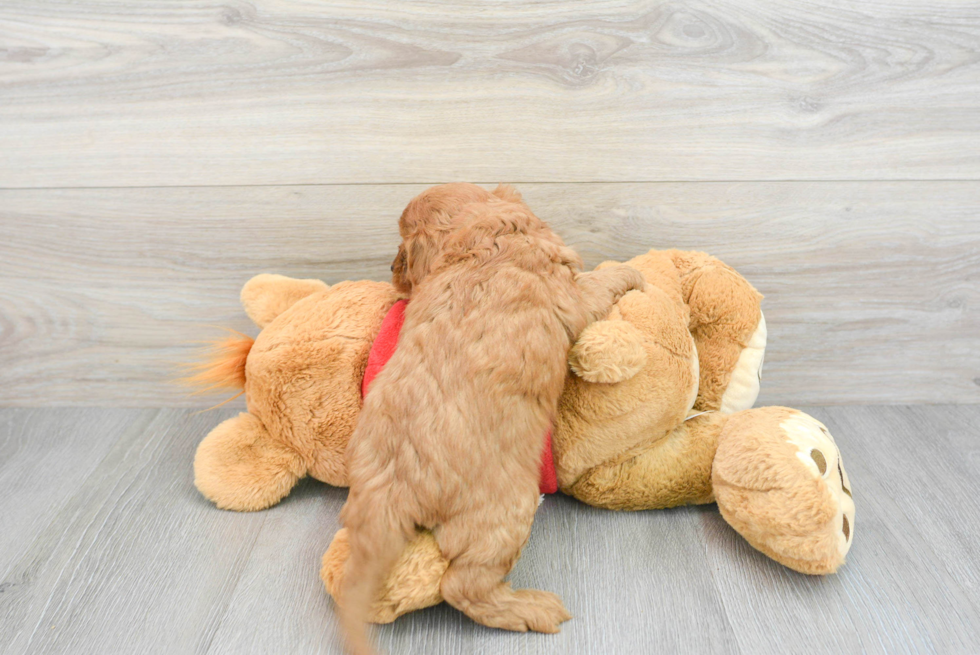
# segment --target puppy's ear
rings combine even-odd
[[[413,285],[418,283],[427,276],[430,271],[436,251],[435,241],[427,234],[419,234],[409,242],[406,251],[406,264],[407,276]]]
[[[411,200],[404,210],[399,221],[399,230],[403,239],[408,239],[426,224],[434,221],[436,211],[433,207],[427,194],[421,194]]]
[[[522,202],[522,196],[512,185],[500,184],[493,190],[492,195],[493,195],[507,202],[520,203]]]
[[[400,247],[392,267],[393,278],[392,283],[400,293],[410,294],[413,288],[431,273],[436,264],[436,260],[443,250],[437,240],[440,235],[439,230],[433,231],[423,229],[406,239]]]

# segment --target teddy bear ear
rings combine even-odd
[[[636,375],[646,363],[647,355],[643,343],[643,337],[639,330],[630,323],[622,320],[604,320],[592,323],[581,334],[569,353],[569,364],[573,372],[585,381],[599,383],[613,383],[625,381]]]
[[[312,294],[330,288],[326,283],[315,279],[297,279],[275,274],[259,274],[250,279],[243,287],[240,296],[241,302],[247,314],[259,328],[263,328],[274,320],[281,313],[300,300]]]

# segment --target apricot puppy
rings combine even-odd
[[[398,223],[403,241],[392,267],[394,284],[410,297],[397,350],[371,386],[347,451],[350,492],[340,518],[349,532],[351,550],[338,607],[354,653],[372,652],[364,624],[372,595],[418,526],[432,529],[449,566],[440,584],[445,601],[483,625],[517,631],[555,632],[570,616],[556,594],[537,590],[513,590],[504,580],[527,540],[537,505],[540,452],[565,379],[568,351],[586,325],[605,316],[622,295],[645,284],[639,272],[622,264],[582,275],[580,257],[528,209],[514,189],[499,186],[492,194],[472,184],[436,186],[412,200]]]

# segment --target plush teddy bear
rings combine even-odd
[[[716,502],[723,517],[754,547],[792,569],[811,574],[829,574],[841,565],[853,539],[854,507],[839,451],[825,426],[801,411],[780,407],[749,409],[757,397],[766,339],[760,294],[734,270],[702,252],[652,251],[626,262],[645,274],[647,288],[625,294],[607,318],[586,328],[569,354],[570,370],[553,425],[550,453],[543,453],[543,479],[550,473],[561,491],[591,505],[624,511]],[[397,344],[399,299],[390,284],[364,281],[327,284],[261,274],[247,283],[241,295],[247,314],[263,329],[254,342],[244,337],[233,339],[199,377],[208,383],[244,387],[249,411],[218,425],[201,443],[195,459],[195,481],[200,491],[223,509],[260,510],[281,500],[301,476],[309,475],[333,485],[345,485],[344,450],[352,432],[365,388]],[[387,622],[406,612],[440,602],[439,581],[447,565],[431,535],[424,532],[404,551],[374,606],[374,621]],[[337,590],[347,552],[346,531],[340,530],[324,556],[321,574],[331,594]]]

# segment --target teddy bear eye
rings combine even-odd
[[[811,449],[810,456],[816,464],[821,475],[825,474],[827,470],[827,463],[824,454],[820,450],[816,449]]]

